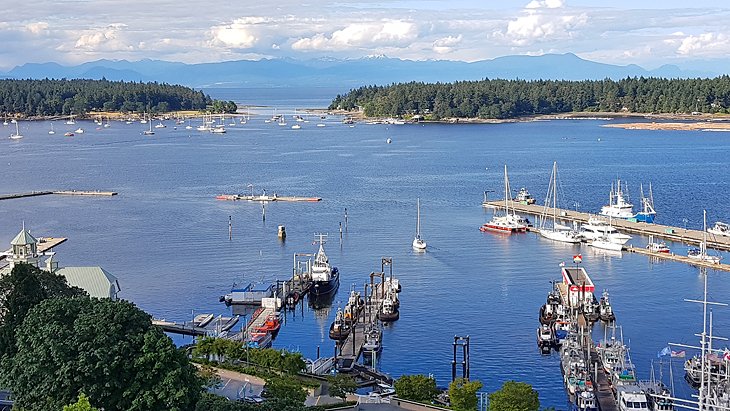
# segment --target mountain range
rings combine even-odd
[[[486,78],[518,79],[553,79],[576,80],[636,77],[658,77],[673,78],[714,77],[724,73],[727,62],[704,63],[698,62],[685,68],[672,65],[664,65],[651,71],[636,65],[617,65],[594,62],[568,53],[536,56],[506,56],[493,59],[470,62],[435,60],[418,61],[376,56],[354,59],[337,59],[325,58],[306,60],[287,59],[245,60],[192,64],[154,60],[127,61],[123,60],[99,60],[72,66],[65,66],[55,63],[27,63],[0,74],[0,78],[22,79],[63,78],[84,78],[148,82],[152,81],[183,85],[196,88],[255,87],[356,87],[373,84],[378,85],[413,81],[432,82],[450,82],[462,80],[478,80]]]

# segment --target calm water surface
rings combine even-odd
[[[652,183],[660,223],[701,229],[703,207],[711,220],[730,220],[728,165],[729,135],[724,133],[641,131],[602,128],[607,121],[583,120],[491,125],[357,125],[351,128],[330,117],[320,129],[314,116],[300,131],[263,122],[274,111],[289,115],[297,108],[325,106],[337,90],[290,91],[210,90],[215,97],[257,107],[251,120],[220,137],[168,127],[151,136],[140,136],[143,125],[114,122],[108,130],[84,121],[85,134],[64,138],[67,126],[56,121],[56,135],[48,135],[49,122],[22,122],[23,141],[0,140],[1,193],[60,188],[117,190],[121,195],[111,198],[46,196],[0,202],[0,244],[8,244],[23,222],[38,236],[67,236],[70,240],[56,250],[62,265],[101,265],[120,279],[123,296],[155,316],[173,320],[189,320],[194,312],[228,312],[217,300],[234,283],[287,277],[294,252],[315,252],[314,232],[330,232],[327,252],[341,273],[341,287],[333,306],[343,305],[352,284],[361,289],[371,271],[379,271],[381,256],[393,256],[395,273],[403,283],[401,319],[385,330],[381,369],[394,375],[432,372],[443,386],[450,378],[451,345],[454,335],[470,335],[472,342],[472,373],[491,393],[509,379],[530,382],[540,393],[542,406],[566,406],[557,354],[542,356],[534,343],[538,312],[553,279],[559,279],[559,263],[580,252],[598,290],[609,289],[618,319],[641,377],[647,378],[656,353],[670,342],[697,343],[693,333],[701,331],[701,307],[682,300],[701,297],[703,278],[696,268],[678,263],[653,263],[641,255],[608,256],[585,247],[554,244],[531,234],[507,236],[479,232],[478,227],[491,215],[480,206],[484,190],[502,190],[502,166],[508,164],[513,189],[526,185],[537,198],[545,197],[552,161],[558,161],[562,207],[596,211],[606,202],[612,179],[624,179],[636,204],[640,183]],[[315,357],[318,346],[324,355],[331,355],[334,345],[325,335],[336,310],[315,313],[307,308],[289,317],[274,345]],[[267,205],[264,223],[260,204],[214,200],[217,194],[249,192],[248,185],[283,195],[321,196],[322,203],[276,203]],[[711,299],[730,301],[729,273],[708,272]],[[421,197],[422,233],[430,248],[424,255],[412,252],[417,197]],[[730,335],[730,310],[717,308],[715,330],[719,335]],[[692,393],[682,379],[681,364],[674,364],[675,391],[685,397]],[[347,207],[348,228],[340,243],[337,228]],[[289,235],[285,244],[277,240],[276,230],[283,223]],[[233,220],[233,239],[228,241],[228,216]],[[685,245],[669,244],[676,253],[685,253]],[[631,243],[642,247],[647,239],[635,237]],[[665,382],[669,380],[669,367],[664,363]],[[604,333],[596,326],[594,338]]]

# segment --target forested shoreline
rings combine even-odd
[[[730,113],[730,75],[709,79],[671,79],[635,77],[616,81],[611,79],[575,81],[547,80],[498,80],[464,81],[452,83],[429,83],[415,82],[378,86],[366,86],[354,89],[343,95],[338,95],[329,106],[329,110],[361,111],[366,117],[405,117],[420,115],[433,120],[452,118],[506,119],[526,116],[578,112],[652,113],[687,114],[699,112],[706,113]]]
[[[235,112],[237,108],[233,101],[226,102],[214,100],[201,91],[182,86],[154,82],[150,83],[101,80],[73,79],[12,80],[0,80],[0,113],[5,116],[42,117],[68,115],[72,114],[82,116],[88,113],[101,111],[110,112],[135,112],[162,113],[170,111],[191,110],[209,110],[213,112]]]

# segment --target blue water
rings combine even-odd
[[[659,223],[701,228],[703,207],[711,220],[730,220],[730,183],[727,179],[729,136],[724,133],[643,131],[602,128],[607,121],[585,120],[489,125],[341,125],[336,117],[326,119],[327,127],[315,128],[316,117],[297,130],[264,123],[274,109],[289,116],[297,108],[325,106],[336,91],[318,89],[290,92],[259,90],[208,90],[217,97],[256,107],[248,125],[232,127],[223,137],[168,127],[151,136],[141,136],[142,125],[113,122],[111,128],[98,130],[92,122],[81,122],[87,133],[65,138],[66,125],[55,123],[57,135],[47,135],[48,122],[22,122],[23,141],[0,140],[1,193],[60,188],[115,190],[121,194],[112,198],[46,196],[0,202],[0,244],[8,244],[23,222],[38,236],[66,236],[70,241],[56,249],[61,265],[100,265],[119,278],[123,296],[157,317],[182,321],[199,312],[227,313],[217,298],[228,291],[232,283],[288,277],[294,252],[314,252],[314,232],[329,232],[328,255],[341,272],[341,286],[333,306],[343,305],[352,284],[361,290],[371,271],[380,271],[380,257],[393,256],[395,274],[403,283],[401,319],[386,329],[380,369],[395,375],[432,372],[441,386],[449,383],[453,335],[471,336],[471,374],[491,392],[510,379],[530,382],[540,393],[542,406],[564,407],[566,402],[557,355],[541,356],[535,342],[538,312],[553,279],[559,279],[559,263],[580,252],[598,290],[609,289],[618,319],[641,377],[647,378],[656,353],[670,342],[696,344],[695,332],[701,331],[701,307],[682,300],[702,296],[703,277],[695,267],[671,262],[653,263],[641,255],[607,256],[589,248],[554,244],[532,234],[507,236],[479,232],[478,227],[491,215],[480,206],[484,190],[502,191],[502,168],[507,163],[513,189],[525,185],[538,198],[545,197],[552,161],[558,161],[562,207],[596,211],[606,202],[612,179],[621,178],[638,204],[638,184],[652,182]],[[288,318],[274,346],[300,351],[309,357],[332,354],[333,344],[325,335],[336,310],[315,313],[307,308]],[[275,203],[267,205],[265,222],[259,204],[215,200],[217,194],[249,192],[248,185],[283,195],[322,196],[321,203]],[[729,273],[709,271],[710,299],[728,302],[730,293]],[[421,197],[422,233],[430,248],[424,255],[412,252],[417,197]],[[730,311],[724,307],[715,309],[715,334],[730,335]],[[677,394],[687,397],[692,393],[682,379],[681,364],[673,365]],[[347,207],[348,227],[340,244],[338,228]],[[282,223],[289,233],[285,244],[277,240],[276,231]],[[233,239],[228,239],[228,216],[233,217]],[[687,246],[670,244],[675,253],[683,253]],[[641,247],[647,239],[635,237],[631,242]],[[597,325],[594,339],[604,333]]]

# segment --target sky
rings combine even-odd
[[[448,60],[477,61],[508,55],[538,55],[550,53],[573,53],[585,59],[614,64],[638,64],[650,70],[661,65],[720,58],[730,55],[730,3],[719,0],[608,1],[588,0],[392,0],[366,1],[342,0],[275,0],[29,0],[19,12],[4,12],[0,18],[0,68],[6,70],[25,63],[55,62],[70,65],[101,59],[136,61],[146,59],[201,63],[246,59],[279,58],[355,58],[379,55],[410,60]]]

